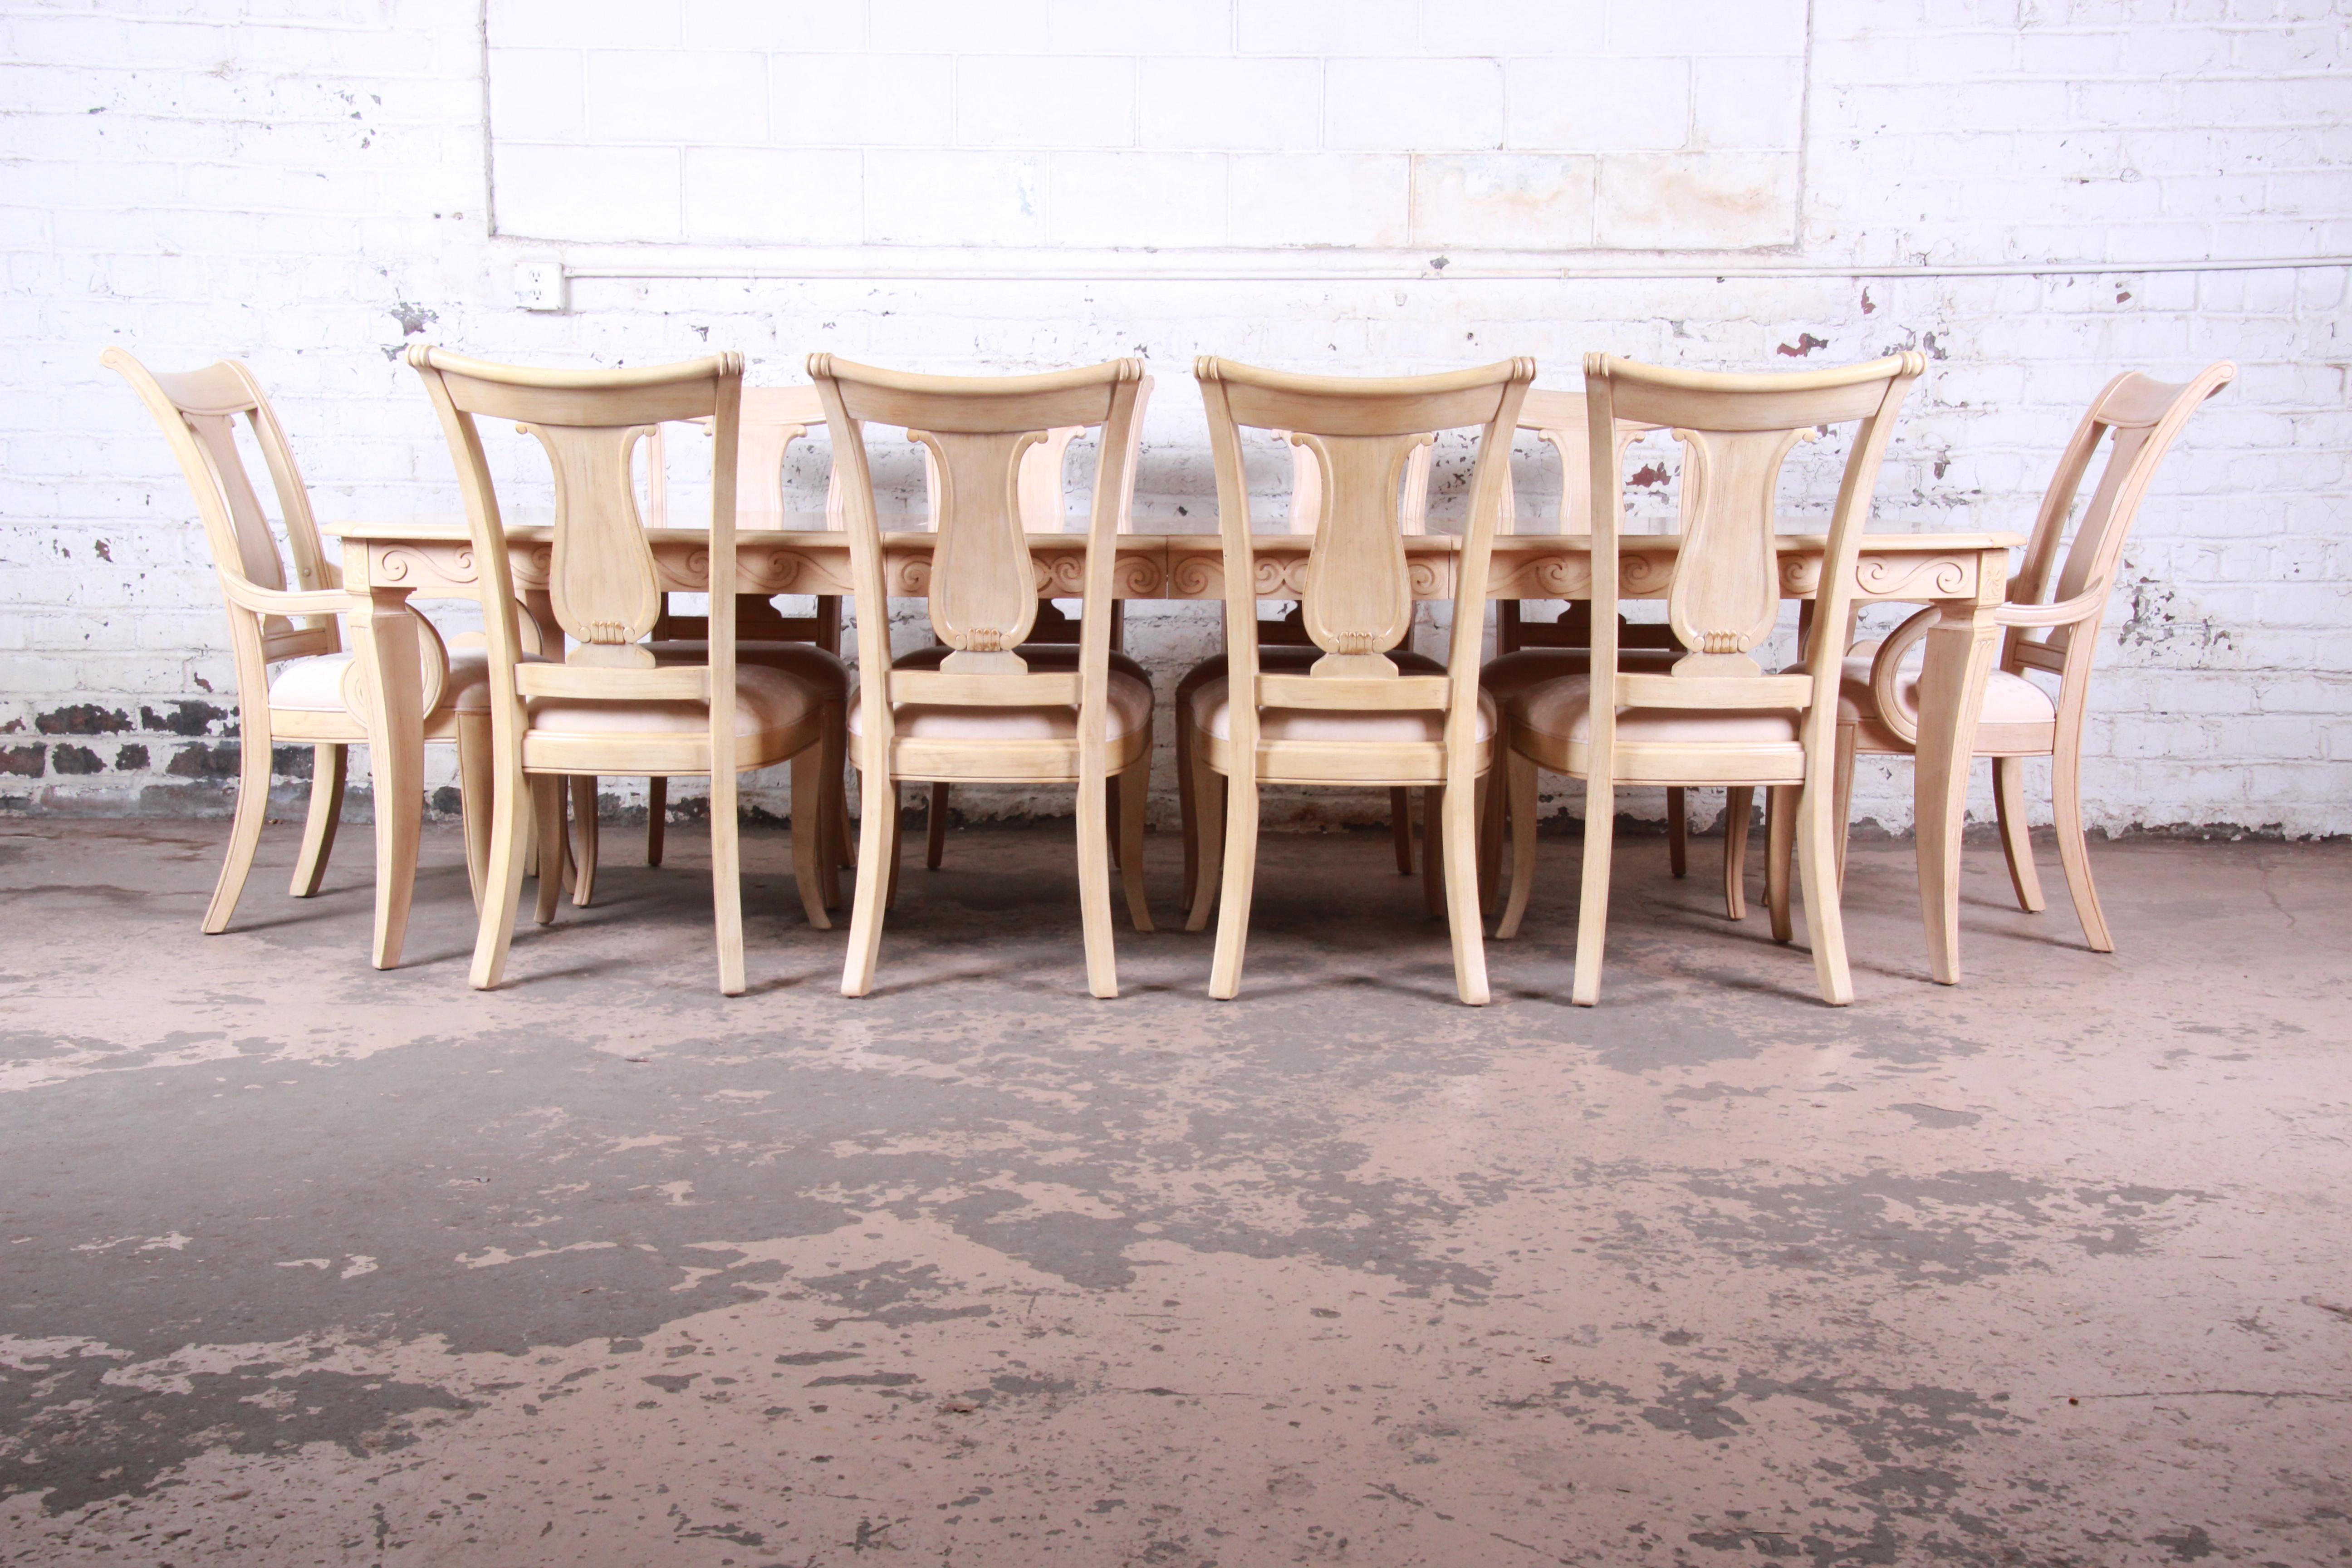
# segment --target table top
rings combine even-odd
[[[461,516],[444,513],[390,519],[326,521],[320,532],[343,540],[362,542],[462,542],[469,537],[467,524]],[[2018,532],[1865,532],[1861,548],[1871,554],[2021,549],[2028,540]],[[788,523],[808,522],[810,527],[738,527],[739,545],[835,550],[847,544],[845,531],[823,528],[823,513],[785,513]],[[1118,536],[1124,548],[1214,551],[1222,548],[1222,536],[1214,531],[1166,531],[1136,528]],[[1497,552],[1589,548],[1590,535],[1532,531],[1498,535],[1494,543]],[[1680,535],[1673,533],[1627,533],[1619,539],[1622,552],[1671,552],[1679,551]],[[1404,538],[1407,552],[1454,552],[1463,544],[1458,533],[1434,531]],[[1307,551],[1312,534],[1260,531],[1252,535],[1254,549]],[[909,543],[931,536],[923,520],[909,517],[883,519],[884,532]],[[519,521],[507,524],[507,537],[519,543],[545,542],[551,534],[551,524],[541,521]],[[1789,531],[1775,535],[1782,551],[1819,551],[1826,547],[1825,534]],[[653,542],[707,540],[709,529],[671,527],[646,529]],[[1087,535],[1067,531],[1028,534],[1033,548],[1055,543],[1082,548]]]

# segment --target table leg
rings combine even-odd
[[[398,966],[413,898],[421,826],[424,740],[419,638],[407,588],[373,586],[348,617],[370,698],[369,748],[373,793],[376,897],[372,963],[381,970]]]
[[[1927,633],[1919,694],[1919,727],[1916,744],[1915,824],[1918,882],[1932,975],[1941,984],[1959,981],[1958,907],[1963,826],[1975,731],[1987,682],[1999,647],[2000,627],[1994,623],[1992,604],[1947,603],[1937,624]]]

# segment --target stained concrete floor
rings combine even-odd
[[[218,826],[0,824],[0,1563],[597,1564],[1899,1563],[2318,1563],[2352,1558],[2352,1274],[2346,1258],[2352,856],[2340,847],[2126,843],[2097,850],[2121,953],[2086,952],[2067,908],[2016,913],[1993,850],[1970,851],[1963,987],[1927,984],[1906,848],[1859,846],[1849,895],[1858,1005],[1820,1007],[1808,958],[1710,910],[1711,879],[1669,881],[1656,840],[1625,854],[1603,1006],[1564,1004],[1573,841],[1548,842],[1529,938],[1495,950],[1496,1005],[1455,1005],[1442,937],[1374,836],[1271,838],[1244,999],[1206,1001],[1207,938],[1121,933],[1122,1001],[1083,995],[1067,828],[957,833],[947,872],[909,871],[874,998],[835,994],[841,942],[793,914],[783,838],[751,841],[751,995],[716,994],[698,841],[651,872],[614,831],[601,906],[519,939],[506,990],[464,988],[470,918],[453,837],[434,834],[405,969],[367,969],[367,839],[354,833],[319,900],[284,896],[293,831],[275,828],[233,933],[198,935]],[[1154,891],[1172,902],[1173,843],[1153,840]]]

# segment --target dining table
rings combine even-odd
[[[1915,842],[1921,910],[1932,977],[1948,985],[1960,979],[1958,914],[1960,858],[1974,732],[2001,633],[1992,616],[2006,595],[2011,552],[2027,542],[2018,533],[1866,533],[1856,556],[1852,586],[1856,602],[1930,605],[1941,613],[1924,639],[1914,792]],[[374,807],[376,890],[372,959],[378,969],[399,964],[414,893],[424,800],[424,686],[414,599],[477,599],[479,588],[473,542],[463,518],[446,515],[328,522],[322,531],[339,540],[353,647],[363,672]],[[784,513],[782,527],[737,528],[737,591],[761,595],[851,595],[849,536],[816,513]],[[1224,552],[1218,533],[1137,531],[1118,533],[1114,588],[1120,599],[1221,601]],[[1591,535],[1536,531],[1541,521],[1495,538],[1487,594],[1495,600],[1578,600],[1591,596]],[[562,644],[550,605],[552,527],[520,519],[505,525],[515,588],[552,647]],[[661,589],[680,594],[708,591],[711,536],[707,527],[647,528]],[[1311,533],[1254,533],[1253,568],[1258,597],[1275,602],[1303,597]],[[892,597],[927,597],[935,533],[908,519],[884,521],[885,584]],[[1620,595],[1663,600],[1672,582],[1680,539],[1671,532],[1620,536]],[[1080,598],[1087,540],[1082,532],[1030,532],[1040,597]],[[1461,538],[1434,531],[1404,538],[1409,581],[1416,600],[1451,599]],[[1820,594],[1827,542],[1822,534],[1791,531],[1775,534],[1782,596],[1804,601]]]

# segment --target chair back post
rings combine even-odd
[[[2089,598],[2086,614],[2036,638],[2033,626],[2011,626],[2005,643],[2001,667],[2014,673],[2030,662],[2043,668],[2056,663],[2063,682],[2071,684],[2086,679],[2120,559],[2154,476],[2195,411],[2236,377],[2236,364],[2224,361],[2210,364],[2186,383],[2166,383],[2135,372],[2113,377],[2085,413],[2063,455],[2039,511],[2022,568],[2010,584],[2009,603],[2027,605]],[[2079,487],[2103,438],[2108,447],[2105,465],[2060,564],[2060,552]]]
[[[1531,357],[1509,360],[1497,403],[1482,431],[1474,472],[1467,522],[1456,572],[1447,674],[1452,689],[1445,731],[1449,785],[1469,786],[1474,749],[1492,550],[1495,538],[1507,529],[1514,502],[1509,473],[1513,437],[1538,365]]]
[[[1230,717],[1229,738],[1236,756],[1255,755],[1258,739],[1255,704],[1244,699],[1255,689],[1258,675],[1257,596],[1247,481],[1236,422],[1223,377],[1222,362],[1211,355],[1197,356],[1193,369],[1207,416],[1217,495]],[[1294,510],[1301,498],[1294,488]]]

